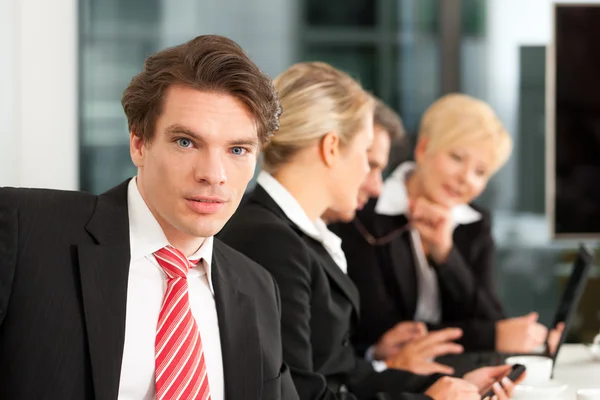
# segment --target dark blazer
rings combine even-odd
[[[348,273],[357,286],[361,295],[361,321],[353,339],[359,353],[363,352],[398,322],[413,319],[417,304],[417,277],[408,232],[401,233],[387,244],[371,246],[357,229],[357,221],[347,224],[336,224],[330,227],[341,238],[348,262]],[[442,324],[429,327],[435,329],[450,326],[461,327],[465,333],[459,341],[467,351],[493,350],[495,346],[495,322],[504,318],[504,313],[495,292],[493,283],[494,245],[491,233],[491,221],[489,213],[477,208],[484,215],[481,221],[459,226],[454,230],[454,246],[446,263],[440,265],[430,262],[437,271],[442,307]],[[359,223],[376,238],[381,238],[408,223],[404,216],[388,216],[375,213],[376,198],[355,216]]]
[[[124,344],[126,301],[130,256],[126,182],[100,196],[77,192],[0,188],[0,398],[8,400],[37,399],[112,400],[117,398]],[[213,255],[213,280],[222,348],[225,395],[226,399],[298,399],[288,368],[283,364],[280,333],[280,305],[277,288],[271,276],[249,259],[215,239]]]
[[[236,213],[219,235],[223,241],[245,254],[267,269],[275,278],[280,288],[283,306],[282,319],[282,331],[284,360],[290,369],[301,399],[370,399],[380,392],[385,392],[393,399],[425,399],[430,397],[419,394],[409,394],[401,392],[423,393],[439,376],[424,377],[398,370],[389,370],[377,374],[370,363],[357,357],[349,340],[353,329],[357,324],[360,305],[358,291],[348,276],[344,274],[320,243],[303,233],[286,215],[261,186],[257,186],[246,202]]]

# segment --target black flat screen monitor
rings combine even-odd
[[[579,239],[600,238],[600,4],[555,4],[554,9],[554,27],[553,41],[549,51],[547,75],[548,90],[547,109],[548,114],[547,135],[547,208],[551,222],[553,237]]]

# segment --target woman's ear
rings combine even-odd
[[[339,156],[340,150],[340,143],[339,138],[334,132],[328,133],[321,139],[319,148],[321,157],[323,161],[327,167],[331,167],[335,163],[335,159]]]
[[[428,139],[426,138],[419,138],[416,145],[414,153],[415,160],[418,164],[421,161],[427,149]]]

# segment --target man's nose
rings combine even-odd
[[[224,156],[217,151],[213,151],[207,150],[206,152],[202,152],[196,161],[195,170],[195,177],[198,182],[205,182],[211,185],[223,185],[227,180]]]

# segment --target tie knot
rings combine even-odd
[[[199,260],[188,260],[183,253],[171,246],[167,246],[154,253],[155,258],[166,274],[170,278],[186,278],[189,269],[194,267]]]

